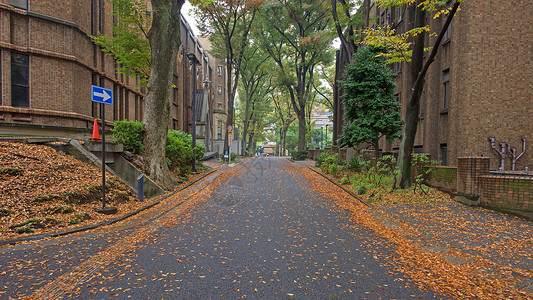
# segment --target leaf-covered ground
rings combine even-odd
[[[381,199],[372,202],[376,208],[362,210],[359,202],[338,188],[319,178],[318,175],[306,168],[300,168],[301,174],[310,181],[314,190],[332,199],[338,207],[352,212],[352,219],[354,223],[362,224],[393,244],[400,263],[395,268],[411,276],[420,288],[427,288],[450,296],[457,299],[533,299],[533,223],[523,219],[484,209],[466,206],[453,201],[448,194],[431,189],[425,194],[402,191],[380,193]],[[368,201],[372,191],[361,196]]]
[[[105,215],[97,213],[95,209],[101,207],[102,173],[100,169],[82,162],[49,146],[33,144],[0,142],[0,235],[2,240],[36,234],[60,231],[98,223],[121,216],[145,206],[149,203],[138,201],[136,194],[125,184],[112,174],[106,173],[106,206],[113,206],[118,208],[118,213],[114,215]]]

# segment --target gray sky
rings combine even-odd
[[[193,16],[192,8],[191,4],[187,1],[183,4],[181,12],[184,17],[191,26],[191,27],[193,31],[196,36],[200,36],[200,33],[198,27],[197,29],[197,24]]]

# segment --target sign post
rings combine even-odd
[[[105,146],[105,108],[104,104],[113,105],[113,91],[111,90],[96,86],[93,85],[91,90],[92,100],[94,102],[100,103],[100,107],[102,124],[101,134],[102,142],[102,159],[101,157],[102,165],[102,208],[96,211],[100,213],[109,214],[113,214],[117,212],[117,208],[113,207],[106,208],[105,205]]]
[[[233,133],[233,127],[232,125],[228,125],[227,130],[228,128],[228,147],[229,151],[228,155],[228,163],[230,163],[231,159],[231,148]]]

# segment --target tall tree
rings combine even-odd
[[[369,14],[370,0],[331,0],[331,11],[334,22],[334,26],[340,41],[340,46],[336,56],[335,79],[335,83],[343,79],[346,65],[351,61],[353,55],[356,51],[362,35],[356,30],[359,28],[368,27],[369,21]],[[334,136],[333,141],[335,145],[340,133],[341,125],[343,122],[343,108],[341,98],[341,92],[338,84],[333,84],[333,125]],[[358,13],[353,13],[358,5],[359,7]]]
[[[244,107],[243,126],[243,139],[248,147],[245,149],[252,154],[251,141],[247,142],[247,139],[250,126],[250,120],[253,120],[256,115],[255,108],[256,101],[259,101],[272,91],[273,87],[271,83],[272,76],[269,70],[271,63],[270,57],[260,48],[256,45],[245,49],[241,65],[239,66],[242,79],[240,83],[241,88],[239,93],[244,97],[242,103]]]
[[[115,15],[119,21],[119,25],[113,25],[114,35],[110,37],[101,35],[97,37],[92,37],[93,41],[114,57],[120,65],[118,71],[131,76],[137,76],[141,78],[141,85],[146,84],[144,124],[145,128],[144,143],[145,147],[144,154],[146,163],[145,170],[160,186],[166,189],[170,189],[174,183],[166,162],[166,146],[168,126],[168,121],[170,117],[170,100],[172,93],[172,78],[176,63],[178,49],[180,44],[180,11],[185,0],[151,0],[152,11],[151,16],[147,16],[147,7],[144,1],[138,0],[111,0],[115,8]]]
[[[226,83],[228,115],[225,125],[233,125],[235,116],[234,111],[234,102],[240,75],[240,67],[245,50],[249,43],[248,39],[258,6],[262,4],[262,0],[234,0],[230,1],[222,0],[191,0],[190,2],[197,7],[196,13],[199,20],[199,27],[204,33],[208,33],[213,49],[214,56],[225,60],[226,64],[227,81]],[[225,135],[224,150],[229,150],[228,141],[228,134]]]
[[[414,142],[418,125],[420,110],[420,100],[424,85],[424,80],[429,67],[433,62],[441,43],[448,28],[461,3],[466,0],[457,0],[450,6],[447,1],[435,0],[416,0],[415,7],[415,19],[414,28],[402,34],[397,34],[393,29],[387,28],[368,29],[364,43],[370,45],[381,47],[387,47],[392,50],[387,56],[390,62],[402,61],[410,61],[410,74],[412,85],[411,91],[406,108],[405,125],[403,129],[398,158],[397,168],[399,172],[396,181],[399,188],[409,188],[411,184],[411,161]],[[447,15],[446,20],[440,31],[426,60],[424,62],[424,46],[425,32],[430,30],[426,23],[426,11],[435,12],[434,18]],[[377,6],[386,7],[411,4],[414,0],[376,0]]]
[[[146,107],[144,115],[144,123],[146,131],[144,139],[145,150],[144,155],[148,160],[148,167],[149,173],[163,188],[170,189],[174,183],[166,162],[166,146],[168,126],[170,117],[170,100],[172,96],[172,81],[177,59],[177,54],[180,43],[180,10],[186,0],[151,0],[153,20],[148,35],[151,48],[151,69],[145,96]]]
[[[274,103],[274,107],[278,120],[278,124],[281,129],[280,140],[280,147],[281,153],[285,154],[287,147],[287,135],[290,125],[294,122],[296,118],[292,113],[290,98],[285,94],[278,90],[272,94],[272,102]]]
[[[340,83],[346,110],[345,117],[348,124],[344,127],[344,131],[339,140],[339,145],[353,147],[364,141],[369,141],[374,148],[376,161],[379,157],[379,140],[385,136],[389,142],[400,137],[402,123],[399,111],[401,107],[394,97],[393,93],[396,86],[394,82],[395,75],[385,63],[386,59],[380,55],[380,50],[368,46],[359,49],[355,54],[351,63],[347,66],[345,80]]]
[[[321,63],[328,65],[332,60],[331,43],[333,39],[330,23],[329,2],[325,0],[316,1],[310,0],[276,0],[262,6],[261,11],[262,20],[261,25],[261,45],[276,63],[282,84],[289,93],[293,109],[298,119],[299,130],[298,141],[298,150],[304,150],[306,145],[306,106],[313,87],[313,73],[316,66]]]

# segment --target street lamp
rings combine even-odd
[[[196,66],[199,62],[197,58],[196,57],[195,53],[191,52],[187,52],[187,56],[192,63],[193,67],[192,99],[191,103],[192,107],[192,146],[193,150],[192,167],[192,172],[196,172],[196,159],[195,155],[196,139],[196,112],[195,108],[196,88],[196,78],[197,74],[196,70]]]

